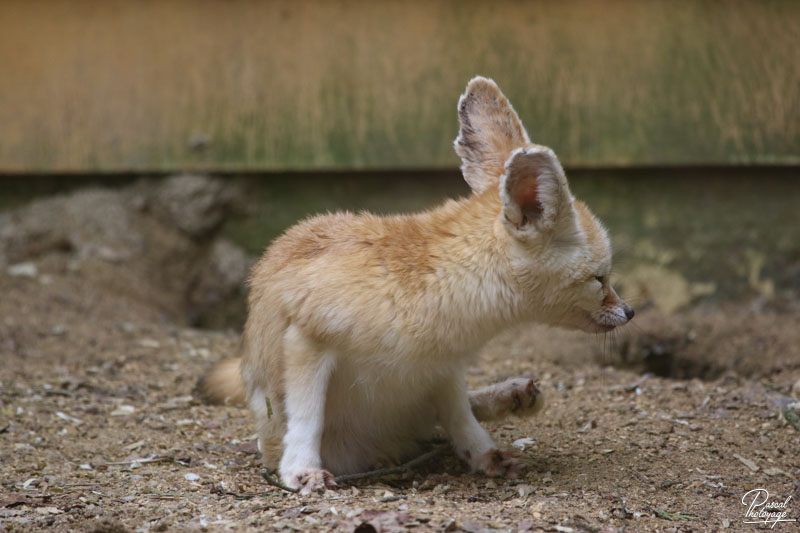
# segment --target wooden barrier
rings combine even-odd
[[[5,0],[0,3],[0,172],[232,171],[451,168],[459,164],[451,146],[456,130],[456,100],[469,78],[478,73],[495,78],[521,114],[534,140],[554,147],[568,165],[594,167],[657,165],[798,164],[800,155],[800,3],[791,1],[738,2],[614,1],[539,2],[442,0],[374,1],[336,0],[270,1],[159,0],[155,1],[74,0]]]

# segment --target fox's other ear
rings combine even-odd
[[[561,165],[553,151],[544,147],[533,146],[515,150],[505,164],[505,174],[501,177],[500,192],[503,205],[503,214],[508,222],[518,230],[534,229],[541,232],[553,229],[567,210],[571,210],[572,197]]]
[[[529,144],[528,136],[517,114],[493,80],[478,76],[471,80],[459,101],[458,110],[460,125],[459,134],[454,143],[455,150],[462,160],[461,168],[463,175],[473,192],[480,193],[497,183],[504,170],[504,163],[513,150]]]

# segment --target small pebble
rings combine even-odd
[[[133,414],[135,411],[135,407],[128,405],[120,405],[115,410],[110,413],[110,416],[123,416]]]
[[[21,277],[34,278],[37,276],[38,272],[37,268],[35,264],[31,262],[24,262],[9,266],[7,269],[7,275],[14,277]]]

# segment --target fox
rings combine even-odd
[[[344,212],[313,216],[289,228],[270,245],[251,271],[248,313],[238,357],[220,362],[198,384],[210,400],[246,403],[254,415],[262,461],[287,486],[304,494],[335,488],[335,476],[398,463],[420,452],[420,444],[443,429],[458,456],[474,471],[491,476],[516,476],[526,467],[517,452],[498,447],[480,422],[510,415],[530,416],[541,410],[545,400],[533,378],[515,378],[470,392],[464,375],[483,345],[503,330],[529,321],[590,332],[608,332],[630,321],[635,314],[609,283],[613,255],[607,231],[586,205],[572,196],[561,164],[552,149],[532,143],[515,110],[493,80],[479,76],[470,80],[458,103],[459,132],[454,145],[470,195],[418,213],[389,215]]]

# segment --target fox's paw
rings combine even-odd
[[[331,473],[323,469],[301,469],[283,477],[283,481],[289,488],[299,489],[299,494],[309,494],[312,492],[322,492],[327,489],[331,489],[337,486]]]
[[[469,393],[470,404],[474,414],[480,420],[490,420],[503,418],[511,414],[524,417],[536,414],[544,406],[544,397],[533,379],[527,378],[512,378]]]
[[[478,458],[474,463],[474,468],[487,474],[494,477],[501,476],[516,478],[524,470],[526,466],[524,461],[518,453],[510,450],[502,450],[495,448],[486,452]]]
[[[506,380],[503,384],[502,393],[498,401],[505,403],[505,407],[507,411],[518,416],[531,416],[537,413],[543,406],[544,402],[544,398],[540,390],[533,379],[527,378],[514,378]]]
[[[537,386],[535,381],[529,378],[514,378],[506,381],[507,386],[511,412],[518,416],[532,416],[539,412],[544,406],[544,396]]]

